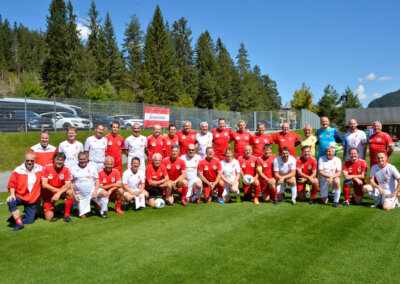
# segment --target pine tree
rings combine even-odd
[[[147,30],[145,44],[144,53],[145,57],[144,68],[142,83],[144,91],[144,103],[163,104],[170,104],[179,100],[180,94],[179,90],[180,88],[179,74],[174,65],[174,53],[169,30],[167,24],[165,24],[158,4]]]
[[[220,94],[217,96],[221,98],[219,104],[224,104],[230,108],[234,108],[233,107],[235,100],[233,93],[232,87],[233,81],[232,74],[235,70],[234,63],[230,56],[228,51],[220,38],[218,38],[216,43],[217,61],[218,65],[217,78],[217,92]]]
[[[332,85],[328,84],[324,89],[324,93],[323,95],[320,99],[317,104],[317,113],[320,117],[325,116],[329,118],[331,122],[336,123],[340,115],[340,111],[338,107],[339,102],[340,104],[339,96],[337,92],[333,87]]]
[[[245,76],[250,70],[250,64],[248,58],[248,53],[243,43],[241,43],[240,46],[237,57],[237,64],[240,76],[242,76],[241,77],[243,81]]]
[[[135,101],[137,101],[140,96],[141,92],[140,85],[140,76],[142,72],[143,68],[143,31],[141,30],[139,21],[136,15],[132,15],[130,23],[128,24],[124,34],[125,36],[123,47],[123,51],[125,55],[125,59],[127,63],[129,74],[128,78],[127,83],[133,94]]]
[[[336,121],[337,125],[344,125],[346,124],[345,119],[345,109],[348,108],[361,108],[363,107],[357,96],[352,91],[348,85],[347,87],[341,97],[340,96],[341,101],[341,105],[339,109],[339,115]]]
[[[66,81],[67,71],[65,63],[68,59],[68,52],[65,47],[67,27],[67,11],[66,6],[63,0],[52,0],[49,10],[50,14],[47,18],[47,30],[45,39],[49,48],[49,53],[43,65],[42,76],[45,88],[49,96],[64,96],[64,90]]]

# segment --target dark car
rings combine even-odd
[[[94,128],[98,127],[96,126],[100,124],[104,125],[105,129],[111,129],[111,125],[115,120],[114,118],[105,114],[101,114],[101,113],[99,114],[91,114],[91,121]],[[86,118],[90,120],[89,114],[85,114],[87,113],[83,114],[82,113],[81,117]],[[123,128],[124,126],[125,125],[120,125],[120,128]]]
[[[4,112],[0,114],[0,131],[5,132],[25,132],[25,110],[12,110],[10,111]],[[30,111],[26,111],[26,129],[29,131],[53,130],[53,123],[51,119],[41,117],[41,116],[34,112]]]

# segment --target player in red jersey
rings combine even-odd
[[[355,203],[359,205],[362,203],[363,195],[362,187],[366,184],[366,180],[367,170],[368,166],[366,161],[357,157],[360,155],[357,147],[351,147],[348,152],[351,160],[345,162],[343,166],[343,175],[344,179],[343,184],[343,191],[345,199],[342,206],[349,206],[350,198],[350,188],[353,187],[355,195]]]
[[[373,124],[373,130],[374,130],[373,134],[369,137],[369,142],[368,140],[369,145],[370,157],[370,167],[372,168],[373,165],[377,164],[376,154],[381,151],[385,152],[387,157],[387,162],[389,162],[389,158],[393,152],[394,150],[394,144],[392,139],[388,133],[382,132],[382,125],[379,121],[375,121]]]
[[[187,153],[187,148],[189,144],[196,144],[196,131],[192,130],[191,129],[191,122],[189,121],[185,121],[183,126],[183,130],[181,130],[177,133],[178,139],[179,137],[180,155],[183,155]]]
[[[296,133],[292,132],[289,131],[289,124],[285,122],[285,123],[282,124],[282,131],[277,133],[274,133],[272,136],[274,143],[278,144],[279,148],[279,152],[281,156],[281,151],[283,147],[285,147],[289,148],[290,154],[294,157],[296,157],[295,148],[295,146],[300,144],[300,135]]]
[[[153,134],[148,137],[147,140],[147,144],[146,153],[148,157],[148,160],[151,161],[154,153],[159,153],[163,157],[164,157],[165,147],[165,141],[164,136],[160,135],[161,133],[161,126],[157,124],[155,125],[154,126],[154,130]]]
[[[218,203],[225,204],[222,197],[224,189],[224,183],[221,178],[222,172],[222,168],[221,164],[218,159],[214,157],[214,151],[212,147],[208,147],[206,150],[206,158],[200,161],[198,165],[198,172],[199,176],[203,183],[204,193],[204,200],[206,203],[211,202],[212,198],[211,194],[214,189],[218,191]]]
[[[154,207],[154,202],[158,195],[164,190],[166,191],[166,195],[168,196],[170,195],[169,186],[168,188],[169,182],[169,178],[167,170],[164,164],[162,164],[162,157],[160,153],[155,153],[152,158],[152,162],[147,165],[146,169],[146,173],[145,188],[149,195],[147,204],[152,207]],[[166,198],[165,204],[170,207],[174,206]]]
[[[315,198],[318,191],[319,187],[317,176],[317,163],[316,159],[311,156],[311,146],[302,146],[302,156],[298,157],[296,163],[296,167],[297,171],[296,176],[297,189],[299,201],[306,201],[306,193],[305,188],[306,184],[311,185],[311,193],[309,202],[312,206],[315,202]]]
[[[238,158],[244,155],[244,148],[245,146],[250,144],[251,140],[251,134],[245,129],[246,125],[245,121],[241,120],[238,123],[238,130],[232,133],[231,136],[231,141],[234,141],[234,152],[235,158]]]
[[[118,133],[120,125],[118,121],[114,121],[111,126],[111,133],[105,136],[106,140],[107,138],[107,143],[106,156],[110,156],[114,158],[114,169],[118,170],[120,174],[121,177],[122,175],[122,152],[124,151],[125,147],[125,142],[124,138],[120,135]]]
[[[42,184],[42,195],[45,218],[48,222],[54,218],[55,208],[55,202],[61,199],[65,199],[65,204],[64,221],[69,223],[73,222],[70,216],[70,211],[73,204],[74,199],[74,195],[73,190],[71,186],[71,181],[70,172],[68,168],[64,164],[66,157],[64,153],[60,152],[56,152],[53,157],[53,164],[47,165],[43,171],[41,180]]]
[[[175,202],[174,201],[173,193],[175,188],[182,188],[181,199],[182,205],[187,206],[186,197],[188,190],[188,183],[186,179],[186,163],[181,159],[179,157],[180,150],[178,145],[173,145],[171,149],[172,155],[164,159],[162,163],[164,164],[167,170],[170,181],[168,185],[169,190],[169,194],[167,194],[166,199],[171,203]]]
[[[279,200],[278,202],[277,196],[276,181],[273,175],[273,161],[278,157],[272,154],[272,145],[268,144],[263,145],[264,155],[258,158],[257,159],[257,172],[259,177],[262,195],[262,201],[266,202],[272,199],[275,205],[279,205]]]
[[[171,154],[171,149],[172,145],[179,145],[179,139],[178,135],[176,135],[177,130],[175,125],[171,124],[169,126],[168,134],[166,134],[164,135],[165,147],[165,157],[169,157]]]
[[[111,156],[107,156],[105,159],[104,168],[98,173],[99,177],[99,192],[104,191],[103,197],[108,197],[109,201],[116,201],[116,205],[115,210],[117,214],[125,214],[121,209],[122,202],[124,197],[124,191],[122,185],[121,174],[120,176],[119,170],[115,169],[115,159]]]
[[[56,151],[57,153],[57,148],[49,144],[50,138],[50,133],[47,131],[42,131],[40,134],[40,143],[37,144],[33,146],[28,150],[36,154],[36,161],[35,163],[42,166],[43,167],[49,164],[52,164],[53,160],[53,156]]]
[[[265,133],[265,124],[260,122],[257,125],[257,132],[253,135],[251,137],[251,144],[253,147],[253,155],[257,157],[260,157],[264,155],[263,146],[266,144],[274,144],[273,140],[271,136]]]
[[[218,121],[218,128],[212,130],[211,132],[213,136],[213,146],[215,155],[214,156],[221,161],[222,161],[226,158],[225,155],[225,151],[230,145],[230,138],[232,134],[232,131],[228,128],[226,128],[226,123],[224,118],[220,118]]]
[[[243,184],[244,199],[249,201],[251,198],[251,192],[252,186],[254,189],[254,197],[253,201],[257,206],[259,203],[258,197],[261,190],[257,171],[256,169],[257,157],[252,155],[252,149],[250,145],[246,145],[244,148],[244,156],[239,157],[238,161],[240,165],[241,170],[240,175],[242,179],[246,175],[251,175],[254,179],[253,183],[249,185]]]

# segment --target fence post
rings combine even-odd
[[[272,111],[270,111],[270,129],[274,128],[273,127],[272,118]]]
[[[291,111],[287,110],[287,122],[289,125],[290,127],[290,119],[289,112]]]
[[[120,100],[118,104],[119,108],[119,124],[122,125],[121,110],[121,102]]]
[[[56,97],[54,97],[54,112],[53,113],[54,121],[56,121]],[[53,128],[55,129],[55,132],[57,132],[57,127]]]
[[[253,130],[256,131],[257,119],[257,113],[255,110],[253,114],[254,121],[253,126]]]
[[[91,132],[92,129],[92,123],[91,108],[91,101],[89,98],[88,103],[88,108],[89,114],[88,112],[89,124],[89,128]]]
[[[25,132],[27,132],[27,98],[25,95],[25,103],[24,108],[25,106],[24,110],[25,108]]]

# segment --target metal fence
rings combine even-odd
[[[59,98],[38,99],[16,98],[2,98],[0,102],[0,132],[16,132],[39,131],[44,129],[52,131],[63,131],[69,126],[74,126],[79,129],[92,130],[100,123],[109,129],[112,121],[119,120],[122,129],[131,129],[134,122],[144,126],[145,118],[145,107],[150,105],[136,103],[101,101]],[[188,120],[192,122],[192,129],[199,130],[201,122],[207,121],[210,129],[217,127],[219,118],[225,118],[228,127],[235,130],[238,120],[244,120],[247,124],[247,129],[255,132],[258,122],[263,122],[268,130],[277,130],[281,128],[282,123],[286,122],[290,124],[291,129],[298,129],[308,123],[312,123],[316,115],[307,111],[283,110],[248,112],[239,112],[194,108],[188,108],[168,106],[155,106],[169,108],[169,122],[174,124],[181,130],[184,121]],[[319,120],[317,115],[318,125]]]

